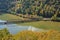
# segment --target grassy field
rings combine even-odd
[[[38,28],[47,29],[53,29],[51,30],[55,29],[53,30],[59,30],[60,32],[60,22],[56,22],[48,21],[38,21],[34,22],[29,22],[25,23],[27,22],[23,23],[19,23],[18,25],[29,26],[33,26]],[[4,14],[0,15],[0,17],[1,20],[7,20],[9,21],[14,20],[18,20],[16,21],[21,20],[23,20],[23,18],[15,15],[9,14]]]
[[[48,21],[40,21],[36,22],[32,22],[22,23],[18,25],[29,26],[33,26],[38,28],[47,29],[58,30],[60,31],[60,22],[56,22]]]
[[[2,14],[1,16],[0,14],[0,19],[3,20],[9,20],[7,21],[12,20],[20,20],[24,19],[20,17],[15,15],[9,14]]]

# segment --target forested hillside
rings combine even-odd
[[[17,14],[25,14],[34,15],[41,16],[45,18],[51,18],[55,20],[59,18],[56,17],[60,17],[60,0],[0,0],[0,11],[1,13],[0,14],[6,13]]]

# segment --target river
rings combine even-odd
[[[32,26],[23,26],[15,24],[1,24],[7,21],[4,21],[0,20],[0,30],[6,28],[7,28],[7,29],[11,34],[15,34],[21,31],[27,30],[36,31],[43,31],[43,29],[36,28]]]
[[[29,27],[27,26],[19,26],[16,24],[6,24],[4,25],[0,25],[0,29],[2,29],[7,28],[8,30],[11,34],[15,34],[19,32],[24,30],[28,30]]]

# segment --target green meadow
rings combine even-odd
[[[5,20],[9,21],[14,20],[20,20],[24,19],[20,17],[15,15],[9,14],[3,14],[1,15],[0,16],[0,20]]]
[[[50,21],[35,21],[37,22],[33,22],[21,23],[18,25],[29,26],[33,26],[39,28],[51,30],[59,30],[60,32],[60,22],[56,22]]]
[[[32,22],[28,22],[20,23],[15,23],[18,25],[27,26],[31,26],[44,29],[48,29],[49,31],[49,29],[53,30],[57,30],[60,31],[60,22],[47,21],[36,21]],[[10,14],[4,14],[0,15],[0,20],[5,20],[9,21],[14,20],[18,21],[19,20],[23,20],[24,18],[14,15]]]

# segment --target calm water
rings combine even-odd
[[[1,29],[7,28],[8,30],[11,34],[15,34],[21,31],[26,30],[38,31],[42,31],[44,29],[40,29],[30,26],[22,26],[15,24],[1,24],[2,23],[7,22],[5,21],[0,20],[0,28]]]
[[[9,24],[5,25],[0,25],[0,29],[7,28],[11,34],[15,34],[19,32],[19,31],[28,30],[29,26],[19,26],[15,24]]]

